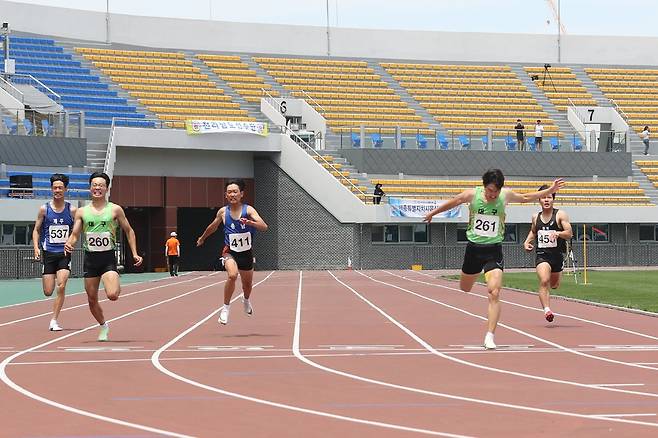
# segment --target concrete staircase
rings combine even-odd
[[[422,121],[428,124],[429,128],[439,132],[449,138],[449,136],[445,128],[417,101],[377,62],[373,61],[368,61],[368,65],[374,70],[375,74],[380,75],[381,79],[385,82],[400,96],[402,101],[415,111],[417,115],[421,116]]]
[[[333,157],[332,163],[341,164],[341,171],[349,171],[350,173],[349,179],[356,179],[359,181],[354,185],[367,187],[367,190],[363,190],[367,194],[372,194],[374,189],[374,185],[370,181],[368,177],[364,177],[362,172],[361,174],[356,167],[350,164],[340,153],[340,151],[325,150],[323,151],[317,151],[322,155],[329,155]]]
[[[633,181],[638,183],[640,188],[644,191],[646,196],[648,196],[653,204],[658,204],[658,189],[655,188],[653,184],[635,163],[635,159],[642,159],[639,157],[634,157],[632,164],[632,177]],[[644,158],[648,158],[646,157],[642,156]]]
[[[524,66],[520,64],[510,64],[511,69],[526,87],[533,97],[558,127],[562,135],[561,142],[571,143],[567,139],[572,138],[576,133],[573,127],[567,119],[567,112],[558,111],[554,105],[539,87],[535,83],[524,69]],[[550,150],[550,145],[546,140],[542,150]]]
[[[608,107],[613,106],[609,99],[605,97],[603,93],[587,74],[582,66],[574,65],[568,65],[577,78],[583,85],[587,91],[591,94],[593,98],[597,103],[598,106],[604,107]]]

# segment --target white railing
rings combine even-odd
[[[624,120],[630,127],[629,119],[628,117],[623,110],[616,102],[614,99],[609,99],[612,104],[613,108],[619,113]]]
[[[50,88],[44,84],[39,80],[31,75],[25,74],[13,74],[9,76],[12,78],[22,78],[26,79],[28,83],[36,88],[41,88],[45,90],[50,94],[54,96],[56,103],[61,104],[61,96]]]
[[[312,156],[316,157],[316,161],[328,172],[333,171],[338,173],[334,176],[344,185],[350,188],[350,191],[356,196],[360,195],[364,196],[364,203],[367,196],[370,196],[353,183],[350,178],[344,176],[342,172],[335,164],[327,160],[304,140],[289,128],[285,126],[280,126],[281,130],[287,135],[291,136],[295,141],[298,144],[308,153]],[[321,165],[321,164],[325,164],[327,167]]]
[[[111,181],[113,177],[114,166],[116,159],[116,145],[114,144],[115,122],[115,117],[112,120],[105,159],[104,163],[103,172],[109,176]],[[108,200],[110,194],[111,186],[108,190]]]
[[[326,112],[325,108],[320,104],[309,94],[304,90],[303,89],[299,91],[308,99],[319,108],[320,108],[321,112],[324,113]]]
[[[9,82],[4,79],[0,76],[0,88],[2,88],[13,97],[17,99],[20,103],[24,104],[25,102],[23,93],[15,87]]]

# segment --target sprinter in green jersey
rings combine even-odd
[[[433,216],[465,203],[469,203],[469,222],[466,233],[468,241],[461,273],[460,288],[469,293],[480,274],[484,269],[488,292],[488,330],[483,344],[486,349],[495,349],[494,334],[500,315],[500,303],[499,299],[504,265],[502,247],[505,229],[505,208],[508,203],[525,203],[542,198],[558,191],[564,184],[563,179],[556,179],[550,188],[535,192],[520,194],[503,188],[505,178],[500,169],[490,169],[482,177],[482,187],[466,190],[443,204],[426,215],[424,221],[430,223]]]
[[[138,255],[135,234],[128,221],[122,208],[118,205],[107,201],[106,197],[110,182],[109,176],[101,172],[95,172],[90,177],[91,203],[77,210],[75,215],[73,228],[69,238],[65,244],[65,251],[71,253],[81,233],[84,234],[82,245],[84,252],[83,268],[84,272],[84,283],[91,313],[100,325],[98,341],[108,341],[109,328],[98,300],[98,292],[100,283],[102,280],[107,298],[112,301],[117,300],[121,291],[115,251],[117,244],[117,230],[120,225],[126,235],[135,266],[140,266],[143,258]]]

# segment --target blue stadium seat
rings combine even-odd
[[[400,141],[400,148],[402,149],[406,148],[406,140],[405,138],[401,138]]]
[[[34,131],[34,126],[29,119],[25,118],[24,120],[23,118],[23,125],[26,131],[26,134],[29,135],[33,135]]]
[[[448,150],[449,148],[449,142],[442,133],[437,135],[437,139],[440,149],[443,150]]]
[[[470,149],[471,145],[469,139],[464,135],[462,135],[458,137],[459,142],[460,142],[462,149]]]
[[[529,137],[527,138],[528,150],[531,151],[536,151],[536,142],[534,137]]]
[[[383,140],[380,134],[378,133],[373,133],[372,135],[371,133],[371,138],[372,146],[376,148],[381,148],[383,145]]]
[[[416,137],[417,145],[418,149],[426,149],[427,147],[427,140],[423,134],[417,134]]]
[[[488,136],[484,135],[486,136],[482,136],[481,139],[484,151],[488,149]]]
[[[551,139],[550,137],[551,150],[554,151],[559,151],[560,147],[560,145],[558,140],[556,137],[552,137]]]
[[[17,134],[18,128],[18,126],[16,122],[13,118],[8,116],[4,116],[2,119],[10,135],[11,134]]]
[[[360,136],[355,133],[351,133],[351,135],[352,147],[357,148],[358,148],[362,145],[361,144]]]
[[[53,126],[49,123],[47,119],[42,119],[41,123],[43,136],[48,136],[52,135]]]
[[[505,140],[506,147],[508,151],[515,151],[516,149],[516,142],[511,136],[507,136]]]
[[[573,151],[577,151],[578,152],[582,151],[582,144],[580,140],[580,138],[575,135],[574,136],[572,146]]]

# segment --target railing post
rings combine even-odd
[[[68,138],[69,136],[69,114],[70,113],[66,112],[64,114],[64,130],[63,137]]]

